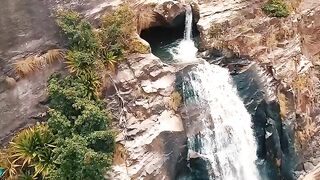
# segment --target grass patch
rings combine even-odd
[[[37,71],[41,70],[42,68],[46,66],[54,63],[58,61],[60,61],[64,59],[64,52],[60,49],[51,49],[53,50],[49,50],[45,53],[41,55],[33,55],[26,58],[18,61],[13,64],[14,71],[20,76],[23,77],[25,77],[32,74]]]
[[[280,17],[285,17],[289,16],[290,12],[287,5],[286,4],[283,0],[269,0],[262,8],[263,11],[268,15],[273,17],[277,17],[282,18]]]

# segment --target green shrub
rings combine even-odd
[[[48,120],[48,125],[50,128],[53,134],[54,134],[58,137],[63,139],[71,136],[73,131],[72,122],[63,114],[59,111],[52,109],[50,111],[49,109],[49,114],[50,118]]]
[[[106,64],[113,64],[117,61],[114,60],[122,60],[124,55],[126,51],[129,51],[131,44],[133,35],[136,31],[135,26],[135,16],[133,12],[128,5],[122,5],[114,12],[110,14],[105,15],[102,19],[101,27],[99,32],[97,35],[100,43],[99,53],[100,57],[104,62]]]
[[[73,76],[68,76],[64,78],[59,78],[59,76],[55,75],[48,81],[49,103],[50,107],[59,111],[63,114],[68,118],[79,116],[81,112],[74,107],[73,108],[73,104],[75,104],[78,99],[89,98],[87,99],[92,99],[95,97],[89,95],[93,93],[88,90],[88,88],[83,83],[79,82],[78,78]]]
[[[71,73],[75,73],[77,76],[88,73],[94,69],[95,67],[95,57],[91,54],[86,52],[76,51],[69,51],[67,54],[67,59],[66,64],[67,62],[67,67]]]
[[[93,53],[96,52],[97,46],[97,40],[93,32],[93,29],[89,22],[85,21],[86,20],[81,19],[81,17],[77,12],[71,11],[59,11],[57,14],[57,23],[61,28],[66,35],[69,41],[69,48],[73,50],[82,51]]]
[[[81,103],[79,103],[74,106],[80,106],[77,108],[79,108],[83,109],[80,116],[79,115],[74,123],[75,132],[78,134],[83,135],[87,135],[95,131],[102,131],[106,129],[108,121],[108,119],[105,112],[102,110],[92,102],[88,101],[81,102],[82,105],[78,105]]]
[[[112,152],[116,149],[115,148],[114,134],[110,132],[106,131],[95,131],[88,136],[88,140],[89,146],[90,148],[100,152],[107,153]]]
[[[130,8],[128,5],[121,5],[116,11],[111,14],[109,14],[105,15],[102,19],[101,34],[100,39],[105,46],[110,47],[110,49],[116,50],[121,47],[125,48],[129,48],[131,39],[133,35],[136,31],[135,26],[135,17],[134,13]]]
[[[49,179],[70,180],[98,179],[104,179],[104,174],[106,170],[108,170],[111,165],[112,160],[111,158],[111,154],[107,154],[96,152],[90,148],[86,147],[87,143],[86,139],[80,136],[73,136],[72,138],[68,138],[61,146],[55,149],[55,154],[58,154],[56,161],[58,165],[57,168],[52,171],[51,172]]]
[[[49,81],[50,108],[52,108],[50,111],[48,123],[49,129],[55,137],[57,146],[54,150],[55,155],[55,167],[51,170],[49,179],[102,179],[105,172],[111,165],[115,142],[113,133],[109,129],[109,119],[106,112],[102,108],[102,103],[95,98],[88,97],[86,87],[77,77],[69,76],[63,78],[56,76]]]
[[[276,17],[285,17],[289,16],[289,12],[290,13],[286,4],[281,0],[269,0],[262,8],[265,13],[271,16]]]

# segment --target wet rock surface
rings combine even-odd
[[[276,18],[268,17],[262,12],[261,7],[265,1],[234,1],[222,0],[214,2],[199,1],[200,13],[200,19],[198,23],[203,50],[209,49],[210,50],[219,49],[226,57],[239,56],[243,56],[257,63],[274,78],[277,83],[276,98],[280,106],[281,120],[282,118],[281,126],[291,134],[289,140],[294,146],[296,152],[299,156],[294,168],[297,172],[291,172],[296,178],[300,176],[301,172],[308,172],[311,164],[307,164],[308,168],[302,169],[298,167],[301,162],[303,167],[305,162],[309,162],[312,158],[317,159],[319,154],[318,138],[318,121],[316,117],[318,116],[318,102],[316,93],[318,88],[319,81],[315,66],[318,62],[319,48],[319,22],[314,18],[319,17],[319,9],[320,3],[306,0],[299,3],[292,1],[290,5],[295,8],[295,13],[286,18]],[[279,167],[284,167],[287,160],[283,158],[279,163]],[[282,153],[287,144],[281,142]],[[280,127],[280,136],[283,130]]]

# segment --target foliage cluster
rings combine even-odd
[[[80,81],[85,82],[89,85],[85,88],[92,90],[86,94],[88,94],[98,96],[100,91],[100,78],[99,74],[101,63],[97,54],[99,47],[97,38],[90,23],[88,21],[81,19],[81,16],[77,13],[73,11],[59,11],[57,18],[57,23],[61,28],[67,37],[69,41],[69,50],[66,55],[66,63],[69,70],[74,76],[73,80],[78,82]]]
[[[66,54],[67,66],[71,74],[65,77],[59,75],[55,75],[50,78],[48,82],[49,106],[49,118],[46,124],[37,125],[29,129],[21,131],[12,141],[9,147],[4,150],[1,160],[1,167],[5,167],[6,171],[5,176],[11,178],[30,179],[34,178],[41,179],[59,179],[63,180],[74,179],[103,179],[104,173],[110,168],[115,147],[114,133],[110,130],[109,123],[109,119],[106,112],[102,109],[102,103],[99,99],[99,92],[101,84],[101,73],[105,67],[113,67],[116,62],[122,59],[127,52],[131,52],[132,48],[130,44],[135,30],[134,23],[134,15],[128,6],[122,6],[112,14],[106,15],[102,20],[101,28],[98,30],[94,30],[90,23],[82,19],[80,15],[74,12],[59,11],[57,22],[65,33],[69,40],[69,50]]]
[[[284,0],[269,0],[262,8],[265,13],[273,17],[285,17],[289,16],[290,13],[288,8],[285,2],[282,1]]]
[[[73,11],[58,11],[57,22],[69,40],[69,50],[66,56],[67,63],[67,67],[71,73],[82,79],[82,81],[87,83],[92,89],[94,94],[98,97],[101,90],[101,79],[106,68],[113,70],[116,63],[124,59],[124,57],[127,52],[131,52],[132,47],[131,44],[135,30],[134,21],[134,14],[128,5],[122,5],[117,10],[110,14],[106,14],[102,19],[100,29],[94,29],[90,23],[82,18],[79,14]]]
[[[89,95],[85,85],[84,85],[72,76],[68,76],[64,78],[57,76],[53,76],[49,81],[48,87],[50,102],[49,118],[47,123],[38,125],[20,132],[12,141],[9,147],[2,152],[0,162],[0,166],[6,168],[6,176],[9,178],[21,178],[25,177],[43,179],[102,179],[105,172],[111,166],[113,153],[115,146],[114,133],[109,130],[109,120],[107,114],[102,108],[102,102]]]
[[[53,150],[56,155],[55,160],[56,165],[52,171],[49,177],[53,179],[102,179],[105,172],[111,165],[115,144],[113,133],[109,129],[108,125],[109,121],[107,114],[102,108],[102,103],[98,100],[94,99],[94,96],[89,96],[86,86],[76,80],[72,76],[68,76],[63,79],[56,77],[52,77],[49,81],[49,87],[50,107],[53,108],[49,111],[50,117],[48,121],[48,126],[55,138],[55,142],[57,147]]]
[[[55,148],[54,143],[54,137],[48,128],[48,125],[41,124],[31,128],[25,129],[20,132],[15,137],[12,141],[7,149],[2,150],[0,158],[0,166],[6,168],[5,175],[8,179],[26,179],[30,178],[33,179],[41,177],[45,177],[48,175],[49,171],[53,164],[53,156],[54,158],[53,149]]]

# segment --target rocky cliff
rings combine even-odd
[[[277,82],[277,98],[280,105],[282,118],[282,127],[285,128],[291,127],[294,132],[294,141],[295,149],[299,159],[296,171],[302,171],[302,174],[309,171],[318,164],[319,154],[319,147],[318,143],[319,133],[318,125],[319,121],[318,102],[318,86],[319,82],[317,69],[319,58],[319,21],[316,20],[319,15],[319,8],[320,3],[314,1],[288,2],[294,9],[289,17],[285,18],[277,18],[269,17],[262,12],[261,7],[267,1],[226,1],[209,2],[205,1],[199,1],[200,17],[198,25],[201,36],[202,46],[203,50],[211,50],[218,49],[223,52],[225,56],[238,56],[245,57],[257,63],[267,71]],[[295,175],[300,176],[300,172]]]
[[[293,145],[298,158],[294,166],[294,176],[309,179],[318,177],[320,156],[319,140],[320,136],[318,127],[320,122],[319,98],[319,77],[320,15],[320,2],[312,0],[287,1],[293,11],[288,18],[279,18],[269,17],[262,12],[261,8],[266,0],[217,0],[213,1],[199,0],[192,3],[195,19],[200,35],[201,54],[208,57],[217,50],[223,53],[224,57],[243,57],[256,64],[247,68],[251,72],[263,72],[259,79],[272,78],[261,84],[262,88],[267,88],[264,93],[271,92],[266,99],[277,102],[280,108],[281,120],[277,136],[277,143],[283,150],[284,143],[279,141],[283,129],[290,129],[293,133],[293,137],[289,140]],[[126,62],[120,63],[117,71],[106,78],[110,85],[105,91],[104,98],[109,103],[107,107],[112,113],[114,117],[114,126],[119,133],[117,137],[117,149],[115,154],[113,171],[108,175],[115,179],[174,179],[179,171],[182,160],[186,158],[186,138],[183,122],[178,108],[182,97],[175,91],[176,72],[178,71],[175,67],[162,63],[160,59],[149,53],[147,54],[134,54],[128,57]],[[88,0],[82,1],[73,0],[69,1],[30,1],[22,2],[15,0],[5,0],[0,8],[1,15],[0,22],[0,81],[0,142],[6,142],[11,135],[19,129],[40,120],[45,116],[46,82],[49,75],[56,71],[63,71],[63,63],[44,67],[33,75],[22,79],[13,70],[13,64],[31,55],[41,55],[52,49],[64,47],[64,41],[57,28],[51,15],[57,8],[70,8],[79,11],[87,18],[93,22],[97,22],[102,13],[110,11],[122,2],[118,0],[106,1],[101,0],[97,1]],[[151,0],[138,2],[142,7],[151,9],[156,15],[156,20],[150,26],[173,26],[179,16],[184,14],[186,2],[166,0],[158,1]],[[279,168],[287,166],[281,152],[274,157]]]
[[[177,112],[181,99],[180,95],[175,90],[175,68],[162,63],[160,59],[151,54],[135,54],[127,57],[127,61],[119,65],[116,72],[104,79],[110,83],[105,92],[105,99],[108,104],[106,108],[111,112],[114,118],[114,128],[118,132],[113,171],[108,175],[115,179],[174,179],[179,168],[178,164],[185,156],[186,138],[181,117]],[[7,1],[0,11],[7,15],[1,17],[1,26],[0,33],[6,35],[1,37],[0,50],[1,66],[0,111],[1,117],[0,134],[1,144],[6,144],[15,132],[38,121],[45,120],[46,112],[46,92],[47,80],[52,73],[57,71],[64,72],[64,64],[60,62],[50,65],[45,65],[28,76],[20,76],[14,69],[15,63],[31,57],[40,57],[49,50],[58,48],[63,49],[65,45],[64,39],[54,21],[54,12],[61,8],[73,9],[81,13],[93,23],[98,22],[101,15],[114,9],[121,1],[89,1],[61,1],[29,2]],[[184,4],[170,1],[156,2],[136,2],[135,3],[146,8],[152,7],[155,11],[156,21],[150,26],[174,26],[177,17],[185,12]],[[184,21],[180,17],[178,21]],[[141,40],[142,44],[147,43]]]

